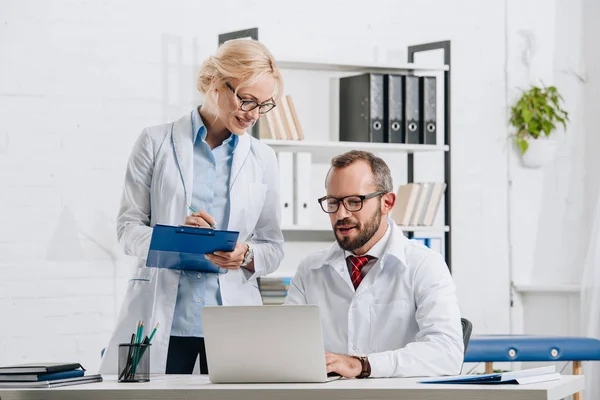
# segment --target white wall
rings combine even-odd
[[[211,3],[175,0],[160,5],[137,0],[90,2],[24,0],[19,2],[0,0],[0,188],[0,322],[0,364],[53,359],[74,359],[94,370],[114,322],[131,263],[115,241],[115,222],[125,163],[133,142],[143,127],[186,113],[199,99],[193,85],[199,63],[215,49],[218,33],[258,26],[261,40],[281,59],[317,59],[335,62],[380,63],[405,62],[407,45],[448,39],[452,41],[453,270],[464,315],[473,321],[476,334],[509,332],[509,199],[527,198],[531,186],[536,196],[541,187],[526,174],[513,178],[513,188],[509,197],[506,92],[515,57],[506,55],[519,53],[518,30],[532,21],[519,18],[516,1],[508,1],[508,16],[505,1],[376,1],[284,2],[246,0]],[[331,84],[330,76],[314,77],[305,87],[303,77],[288,73],[288,91],[299,98],[298,110],[308,138],[322,139],[329,134],[328,114],[314,111],[308,100],[327,103],[318,83]],[[287,243],[287,266],[319,244]],[[511,234],[520,229],[522,209],[511,207]],[[538,36],[542,47],[554,46],[555,32]],[[514,263],[527,262],[527,250],[519,251],[513,241]],[[540,3],[531,0],[528,7],[539,8]],[[524,229],[538,222],[526,220]]]
[[[582,52],[585,56],[585,68],[582,75],[586,82],[584,93],[584,100],[583,109],[586,133],[584,158],[585,162],[585,199],[591,199],[598,198],[600,191],[600,180],[595,172],[600,170],[600,159],[598,155],[600,148],[600,137],[597,133],[600,122],[600,87],[600,52],[598,48],[596,38],[600,37],[600,27],[597,22],[597,18],[600,13],[600,2],[592,0],[583,0],[583,45]],[[596,206],[595,202],[591,201],[584,204],[585,215],[591,217],[594,213]],[[590,228],[593,222],[586,218],[587,227]]]
[[[580,284],[598,190],[597,165],[598,140],[593,125],[598,118],[597,77],[598,51],[592,42],[598,33],[595,24],[599,11],[597,2],[557,0],[542,8],[537,1],[518,2],[509,0],[509,18],[512,34],[509,38],[508,71],[509,101],[513,101],[518,93],[516,88],[541,79],[547,84],[555,84],[565,99],[565,106],[571,116],[566,133],[560,129],[557,135],[559,145],[556,160],[546,168],[535,170],[523,169],[515,152],[511,153],[509,171],[511,184],[510,199],[512,266],[512,277],[517,285],[545,286],[549,289],[544,293],[514,291],[513,332],[564,334],[564,329],[556,330],[553,320],[573,321],[573,314],[579,317],[578,296],[578,292],[563,292],[563,288]],[[585,334],[578,322],[569,326],[569,334]],[[530,315],[547,315],[550,311],[556,318],[531,320]],[[541,17],[533,21],[525,16],[537,12]],[[555,299],[551,302],[547,301],[549,295]]]
[[[574,283],[579,281],[581,267],[574,257],[562,250],[583,241],[577,230],[583,216],[582,195],[584,175],[582,157],[574,157],[584,152],[584,140],[582,98],[583,83],[577,78],[583,74],[582,42],[582,11],[581,2],[556,0],[541,8],[538,1],[509,1],[509,32],[508,73],[509,101],[511,105],[523,89],[529,84],[555,84],[565,99],[565,107],[570,113],[571,122],[566,133],[560,128],[556,135],[559,144],[556,161],[546,168],[536,169],[523,168],[516,153],[510,151],[511,211],[511,221],[515,221],[511,229],[514,281],[521,283]],[[532,20],[527,16],[536,11],[540,17]],[[567,263],[570,268],[563,268]]]
[[[537,1],[509,1],[509,20],[513,35],[509,38],[508,73],[509,99],[517,94],[514,88],[540,78],[548,84],[555,84],[563,96],[571,119],[566,133],[559,130],[557,137],[559,144],[556,161],[542,170],[526,170],[521,167],[516,156],[512,152],[509,163],[511,220],[512,278],[519,287],[525,285],[528,290],[514,290],[514,306],[511,313],[512,331],[516,333],[555,335],[589,335],[598,337],[597,318],[599,314],[597,304],[588,297],[580,297],[580,284],[598,292],[597,282],[582,282],[582,273],[587,254],[595,254],[598,245],[591,238],[600,185],[598,179],[598,154],[600,143],[595,128],[599,123],[600,54],[595,40],[600,34],[597,24],[600,6],[597,1],[572,1],[556,0],[541,7]],[[598,376],[597,363],[585,363],[584,372],[589,378]],[[585,398],[597,398],[598,393],[591,390],[597,379],[589,379]],[[533,13],[540,16],[534,21],[524,17]],[[590,264],[587,279],[595,275]],[[586,313],[580,312],[580,301]]]
[[[508,27],[507,80],[509,106],[514,103],[522,90],[530,84],[556,85],[565,99],[565,107],[570,113],[571,122],[566,133],[560,128],[555,136],[559,143],[556,160],[549,166],[539,169],[528,169],[521,166],[520,158],[514,150],[509,153],[510,210],[509,229],[511,248],[511,279],[518,285],[559,285],[579,282],[580,267],[576,247],[583,243],[581,225],[583,217],[582,197],[583,185],[583,159],[574,155],[583,153],[584,148],[581,101],[582,86],[577,77],[582,71],[582,36],[581,25],[583,16],[581,2],[557,0],[550,2],[544,8],[535,0],[522,2],[510,0],[508,4]],[[556,313],[558,320],[566,319],[572,311],[571,296],[560,292],[542,295],[557,296],[560,308],[540,300],[539,294],[513,291],[512,331],[532,333],[544,331],[550,334],[561,334],[554,330],[550,320],[546,326],[538,326],[530,321],[526,323],[527,316],[533,313],[543,315],[549,312]],[[536,13],[541,18],[532,19],[527,16]],[[539,308],[546,303],[548,308]]]

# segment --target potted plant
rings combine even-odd
[[[566,124],[568,120],[568,112],[562,109],[560,103],[563,99],[554,86],[531,86],[529,90],[523,93],[516,103],[511,108],[510,124],[516,129],[515,138],[516,145],[525,166],[536,168],[546,164],[553,159],[556,148],[554,133],[559,123],[566,129]]]

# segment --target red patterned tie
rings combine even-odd
[[[347,259],[351,268],[351,280],[354,286],[355,290],[358,287],[362,280],[361,270],[368,262],[374,258],[374,257],[368,255],[366,256],[348,256]]]

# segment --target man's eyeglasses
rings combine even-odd
[[[388,192],[374,192],[369,194],[363,195],[352,195],[338,198],[327,196],[317,199],[320,205],[324,212],[329,213],[335,213],[338,211],[340,203],[342,203],[348,212],[357,212],[361,210],[363,206],[364,201],[387,193]]]
[[[244,99],[238,94],[235,91],[229,83],[226,83],[226,85],[237,97],[241,101],[240,109],[247,112],[251,111],[259,107],[259,114],[265,114],[273,109],[277,105],[271,102],[267,102],[260,104],[253,100]]]

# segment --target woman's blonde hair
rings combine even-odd
[[[262,43],[252,39],[234,39],[220,45],[215,55],[205,60],[200,69],[197,85],[199,91],[204,95],[217,88],[224,87],[226,83],[232,80],[239,80],[240,82],[235,89],[237,94],[238,89],[251,84],[264,76],[271,75],[276,81],[275,91],[273,95],[274,99],[278,99],[282,92],[283,81],[279,70],[272,55]],[[205,101],[209,100],[210,96],[206,96]]]

